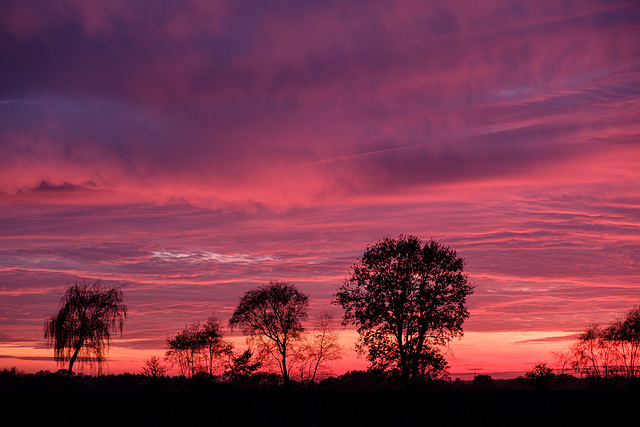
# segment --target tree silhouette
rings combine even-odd
[[[612,343],[619,369],[631,388],[637,388],[640,384],[640,367],[638,366],[640,355],[640,307],[635,307],[627,313],[625,317],[613,322],[610,326],[603,331],[604,339]]]
[[[228,380],[233,384],[242,387],[246,387],[252,380],[256,371],[261,367],[261,363],[258,361],[252,361],[253,352],[249,349],[248,349],[238,356],[231,358],[227,369],[224,374],[224,378]]]
[[[124,302],[124,294],[120,288],[103,289],[100,279],[90,286],[85,282],[77,282],[68,288],[61,299],[60,308],[57,314],[48,317],[45,321],[44,336],[48,344],[54,347],[54,358],[59,365],[69,361],[64,388],[68,387],[74,363],[78,360],[80,364],[95,363],[99,373],[110,345],[112,332],[119,331],[122,336],[124,322],[127,316],[127,308]]]
[[[612,373],[612,366],[610,362],[611,356],[607,343],[604,338],[602,329],[599,324],[592,324],[586,328],[584,332],[579,335],[577,343],[572,347],[573,359],[573,366],[576,371],[596,379],[608,378]]]
[[[190,377],[202,371],[212,379],[216,368],[216,362],[225,356],[231,356],[232,344],[223,338],[219,320],[213,315],[208,318],[207,322],[203,325],[198,321],[193,323],[172,337],[167,338],[168,350],[165,357],[180,368],[181,376]]]
[[[602,327],[598,324],[589,325],[579,336],[577,342],[569,348],[569,359],[574,370],[583,374],[597,383],[602,383],[608,388],[615,388],[620,380],[626,380],[627,385],[632,388],[640,386],[640,317],[640,307],[635,307],[624,316],[611,323],[608,327]]]
[[[226,356],[231,356],[233,345],[222,337],[223,336],[219,319],[215,315],[211,315],[207,320],[202,329],[198,331],[198,337],[201,342],[202,350],[208,374],[213,379],[215,368],[215,362]]]
[[[278,364],[286,388],[290,387],[290,381],[287,361],[293,341],[299,338],[304,329],[301,322],[307,317],[308,296],[302,293],[293,285],[285,282],[271,281],[269,284],[247,291],[240,301],[229,322],[231,327],[242,326],[244,333],[251,339],[258,339],[263,349],[273,356]]]
[[[200,324],[199,322],[194,322],[183,330],[177,333],[175,336],[167,338],[167,345],[169,349],[166,353],[166,357],[174,366],[177,365],[182,376],[189,378],[201,369],[199,357],[201,351],[204,347],[204,343],[200,339],[198,335]]]
[[[492,391],[496,389],[495,381],[490,375],[484,374],[475,375],[473,381],[470,388],[474,391]]]
[[[358,326],[361,352],[367,351],[372,370],[399,377],[407,390],[415,390],[421,380],[437,378],[446,374],[446,361],[436,346],[445,344],[454,337],[462,335],[462,323],[469,315],[465,306],[466,298],[473,290],[463,272],[464,260],[457,257],[455,251],[432,240],[423,244],[418,237],[401,235],[397,240],[388,238],[368,246],[361,260],[353,267],[353,271],[336,293],[336,302],[345,309],[343,324],[352,323]]]
[[[313,323],[313,331],[307,334],[300,342],[295,351],[294,362],[298,377],[301,383],[306,384],[314,383],[316,379],[326,368],[327,363],[331,361],[338,360],[342,357],[342,349],[338,342],[338,335],[333,328],[332,324],[334,319],[333,314],[326,310],[322,310]]]
[[[525,377],[528,383],[534,390],[543,391],[549,389],[552,381],[557,377],[553,372],[553,369],[549,367],[544,363],[539,363],[530,370],[525,373]]]
[[[151,390],[157,390],[161,388],[163,383],[165,379],[164,376],[168,370],[168,367],[162,364],[162,362],[160,358],[156,356],[153,356],[145,361],[145,365],[142,369],[142,373],[148,378],[148,385]]]
[[[162,362],[160,358],[156,356],[153,356],[145,361],[145,365],[142,369],[143,376],[144,375],[152,378],[156,378],[164,376],[168,370],[166,366],[162,364]]]

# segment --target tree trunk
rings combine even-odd
[[[286,363],[286,349],[282,354],[283,359],[282,360],[282,372],[283,376],[284,388],[286,390],[290,389],[290,382],[287,368]]]
[[[412,385],[410,370],[410,366],[407,360],[406,348],[402,344],[399,338],[399,347],[400,359],[401,375],[402,381],[404,385],[405,391],[412,391]]]
[[[74,363],[79,353],[80,347],[78,347],[71,358],[69,363],[69,367],[68,367],[63,388],[64,391],[68,391],[71,377],[73,372],[72,369]]]

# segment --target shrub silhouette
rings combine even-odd
[[[530,370],[525,373],[525,377],[528,384],[535,390],[541,391],[549,389],[553,380],[554,380],[556,376],[553,372],[553,368],[547,367],[545,363],[538,363],[534,368]]]
[[[496,389],[496,385],[494,379],[489,375],[484,374],[480,374],[475,376],[471,385],[471,389],[474,391],[492,391]]]

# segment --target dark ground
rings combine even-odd
[[[440,391],[409,393],[386,391],[307,391],[287,392],[279,390],[247,391],[222,390],[207,392],[69,392],[5,392],[0,394],[3,426],[54,425],[113,426],[144,425],[148,426],[251,425],[318,426],[340,425],[355,426],[388,425],[493,425],[542,425],[628,425],[630,420],[636,419],[640,394],[628,392],[585,391],[553,391],[549,392],[509,391],[476,392],[470,391]]]

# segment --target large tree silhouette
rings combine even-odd
[[[44,335],[48,344],[54,347],[54,358],[60,365],[69,362],[64,387],[68,387],[74,363],[78,360],[80,364],[95,363],[99,373],[110,345],[112,332],[122,332],[128,309],[124,303],[124,294],[120,288],[103,288],[99,280],[90,286],[85,282],[77,282],[69,287],[61,299],[60,308],[57,314],[48,317],[45,322]]]
[[[293,285],[285,282],[271,281],[269,284],[247,291],[240,301],[229,322],[231,327],[242,326],[244,333],[251,338],[257,338],[262,345],[275,357],[281,372],[285,387],[289,387],[289,374],[287,362],[289,355],[292,341],[298,338],[304,329],[301,322],[307,317],[308,296],[302,293]]]
[[[336,293],[336,302],[346,309],[343,322],[357,324],[360,337],[360,348],[367,352],[373,370],[399,377],[407,390],[416,389],[421,380],[435,378],[445,373],[447,364],[437,347],[462,334],[462,323],[469,315],[465,305],[466,299],[473,289],[463,272],[464,260],[458,257],[455,251],[432,240],[423,244],[418,237],[401,235],[398,239],[386,239],[368,246],[360,262],[353,266],[353,271]]]

